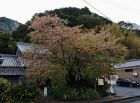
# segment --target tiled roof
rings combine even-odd
[[[49,54],[48,49],[47,49],[41,45],[29,43],[19,42],[17,42],[17,46],[20,51],[23,52],[27,51],[28,52],[37,52],[41,54]]]
[[[1,54],[0,55],[1,57],[2,55],[3,61],[0,65],[0,67],[23,67],[24,66],[19,58],[20,57],[18,57],[15,55]]]
[[[125,69],[134,68],[138,68],[139,67],[140,69],[140,60],[138,59],[132,59],[134,60],[129,60],[123,63],[117,64],[113,66],[117,69]]]
[[[33,44],[29,43],[19,42],[17,42],[17,46],[20,51],[23,52],[27,51],[28,50],[32,50],[33,48]]]
[[[3,59],[3,61],[0,65],[0,76],[5,76],[9,75],[13,76],[14,75],[25,75],[25,67],[22,63],[20,59],[20,58],[15,55],[1,54],[0,53],[0,57],[4,58]]]
[[[21,75],[25,75],[25,69],[23,68],[0,68],[0,76],[8,76]]]

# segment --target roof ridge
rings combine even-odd
[[[5,56],[14,57],[18,57],[16,55],[8,54],[0,54],[0,56]]]
[[[129,60],[124,61],[126,62],[136,61],[140,61],[140,59],[131,59]]]
[[[24,44],[28,44],[28,45],[33,43],[22,42],[18,42],[16,43],[17,45],[20,44],[18,45]]]

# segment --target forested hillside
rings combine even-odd
[[[86,7],[81,9],[77,8],[75,8],[69,7],[71,8],[66,8],[56,9],[52,11],[47,12],[50,14],[55,14],[59,16],[59,17],[63,19],[67,19],[68,21],[68,25],[71,26],[83,25],[83,27],[88,28],[88,29],[96,27],[97,25],[101,25],[108,24],[112,23],[112,22],[105,18],[98,15],[99,14],[93,13]]]
[[[4,17],[0,17],[0,32],[2,32],[11,33],[19,27],[19,25],[20,25],[22,24],[14,20]]]

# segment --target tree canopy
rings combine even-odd
[[[87,29],[94,28],[98,25],[101,25],[113,23],[111,21],[103,17],[102,17],[95,13],[93,13],[86,7],[81,9],[73,7],[68,7],[70,8],[63,8],[57,9],[50,11],[47,12],[50,14],[58,15],[59,18],[60,16],[60,18],[68,20],[68,25],[72,27],[72,26],[83,25],[84,28],[89,28]]]
[[[17,30],[16,30],[12,33],[12,37],[16,40],[14,41],[21,42],[29,42],[29,37],[26,35],[32,30],[29,29],[27,24],[23,25],[23,24],[19,26]]]
[[[75,87],[80,86],[87,86],[86,82],[89,81],[90,80],[94,81],[96,78],[100,78],[105,76],[112,72],[113,65],[112,64],[123,60],[127,53],[127,49],[126,48],[120,41],[121,38],[117,37],[111,33],[110,33],[108,29],[102,28],[100,32],[101,33],[96,33],[92,30],[84,33],[80,27],[70,27],[65,25],[65,20],[61,19],[56,16],[52,16],[48,15],[49,16],[45,16],[38,18],[31,22],[31,27],[35,30],[29,33],[30,39],[31,37],[31,42],[40,45],[40,49],[35,50],[30,53],[25,53],[24,58],[25,61],[27,65],[28,75],[28,76],[32,78],[33,77],[39,84],[44,83],[49,84],[51,80],[52,85],[50,86],[56,86],[60,85],[60,87],[65,86],[77,88]],[[84,84],[80,84],[84,82],[83,81],[85,82]]]
[[[15,51],[15,42],[11,36],[10,34],[6,33],[0,33],[0,53],[4,53],[4,54],[8,53],[6,54],[10,53],[14,53]]]

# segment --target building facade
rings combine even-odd
[[[13,85],[22,83],[24,76],[25,78],[26,72],[26,67],[24,63],[23,64],[21,57],[22,59],[22,54],[30,52],[32,52],[37,51],[35,50],[41,47],[35,44],[21,42],[17,42],[17,46],[16,44],[17,48],[16,52],[15,54],[17,55],[1,54],[0,55],[0,77],[4,78],[8,80],[10,85]],[[44,53],[43,54],[49,51],[46,51],[48,50],[42,49],[36,52],[40,53]]]
[[[139,82],[140,82],[140,60],[138,59],[132,59],[134,60],[129,60],[123,63],[115,65],[116,70],[117,68],[117,73],[120,79],[121,78],[129,78],[133,80],[135,80]]]
[[[0,55],[0,77],[7,79],[10,85],[20,84],[22,81],[22,77],[26,76],[25,75],[25,70],[26,68],[23,64],[20,59],[21,58],[15,55],[1,54]]]

